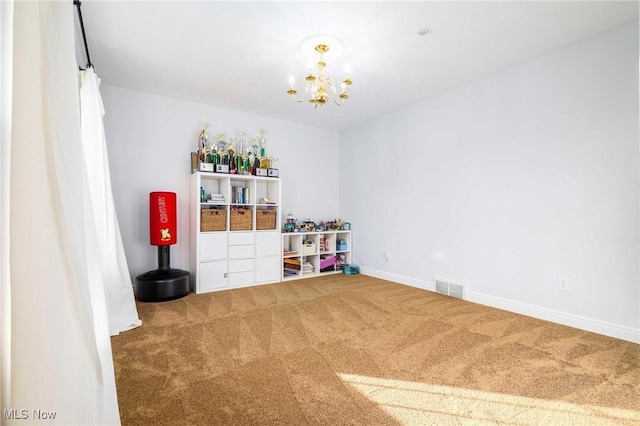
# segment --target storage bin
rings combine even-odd
[[[335,265],[337,260],[336,256],[331,256],[320,260],[320,268],[321,270],[330,266]]]
[[[226,209],[201,209],[201,223],[200,230],[201,232],[216,231],[226,231]]]
[[[312,244],[303,244],[302,249],[302,254],[304,255],[308,255],[315,254],[316,252],[316,244],[314,243],[310,243]]]
[[[230,231],[247,230],[252,230],[252,211],[249,209],[243,209],[239,208],[237,209],[232,209],[230,212]]]
[[[271,230],[276,229],[276,224],[277,210],[257,210],[256,215],[256,230]]]
[[[345,240],[339,240],[337,241],[336,250],[342,251],[340,250],[348,250],[348,248],[347,244]]]
[[[343,264],[342,267],[343,274],[350,275],[354,275],[359,273],[359,267],[355,265],[347,264]]]

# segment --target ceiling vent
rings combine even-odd
[[[460,299],[464,299],[464,288],[462,285],[453,283],[438,279],[435,279],[435,288],[437,293],[456,298]]]

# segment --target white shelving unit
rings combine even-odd
[[[276,178],[213,173],[209,172],[196,172],[191,175],[190,230],[191,238],[190,253],[191,263],[190,268],[194,278],[193,286],[196,293],[200,293],[276,282],[280,282],[281,272],[280,206],[281,188],[281,180]],[[216,230],[202,230],[202,212],[216,215]],[[263,225],[273,222],[273,227]],[[203,191],[205,199],[210,201],[202,201]],[[213,193],[213,199],[209,200]]]
[[[281,276],[283,281],[313,277],[328,274],[341,273],[340,264],[351,263],[351,246],[352,242],[351,231],[341,230],[339,231],[305,232],[301,233],[282,233],[282,265]]]

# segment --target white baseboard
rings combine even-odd
[[[568,326],[637,343],[640,343],[640,329],[633,329],[633,328],[596,320],[539,307],[470,291],[466,291],[466,300],[476,303],[493,307]]]
[[[435,286],[432,282],[420,280],[396,274],[365,267],[361,267],[360,271],[362,274],[390,281],[397,283],[422,289],[430,291],[435,292]]]
[[[471,291],[465,289],[465,300],[475,303],[500,309],[572,327],[640,344],[640,329],[594,320],[587,318],[509,300]],[[362,274],[430,291],[435,292],[435,287],[434,283],[383,271],[361,267]]]

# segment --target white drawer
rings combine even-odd
[[[240,245],[253,245],[255,241],[253,232],[230,232],[229,235],[229,246]]]
[[[229,258],[231,259],[254,258],[255,246],[253,245],[238,245],[236,246],[229,246],[228,249]]]
[[[254,259],[240,259],[236,260],[229,260],[229,272],[232,273],[251,271],[255,270],[254,269]]]
[[[229,274],[229,285],[234,286],[244,285],[248,285],[253,284],[253,272],[241,272],[237,273]]]
[[[227,233],[200,233],[200,261],[206,261],[223,259],[227,258]]]

